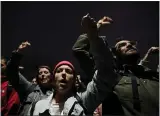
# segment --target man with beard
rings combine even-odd
[[[22,43],[15,52],[14,50],[11,57],[11,58],[7,65],[7,76],[10,82],[13,86],[19,95],[21,103],[22,103],[20,108],[19,110],[19,114],[22,115],[30,115],[29,113],[31,109],[31,108],[35,103],[41,99],[45,98],[51,94],[52,92],[51,88],[50,87],[50,83],[52,79],[51,80],[52,74],[52,72],[48,66],[42,66],[38,67],[36,78],[37,82],[37,84],[34,84],[28,81],[23,75],[19,73],[18,68],[20,63],[21,57],[22,59],[22,54],[24,54],[24,50],[29,46],[30,46],[30,43],[26,41],[27,42],[22,42]]]
[[[117,80],[118,84],[113,88],[113,92],[102,102],[102,107],[103,115],[117,115],[134,116],[132,115],[141,116],[158,116],[159,112],[158,102],[159,96],[158,98],[159,80],[156,74],[154,74],[143,66],[137,64],[140,57],[139,50],[138,52],[136,45],[138,44],[134,41],[124,40],[119,40],[115,46],[112,50],[115,60],[115,70],[120,76],[119,80]],[[93,75],[94,68],[94,63],[92,59],[93,58],[89,50],[89,44],[87,40],[88,37],[87,34],[82,34],[78,39],[74,45],[72,49],[74,53],[74,54],[80,63],[82,68],[85,72],[87,76],[88,80],[90,80],[91,79],[89,75]],[[106,24],[110,24],[110,19],[106,18],[105,19],[104,21],[103,19],[101,25]],[[97,31],[98,29],[98,22],[97,24]],[[102,37],[99,39],[103,39]]]
[[[112,50],[115,55],[116,62],[117,66],[117,73],[119,73],[122,77],[116,86],[115,85],[114,91],[118,97],[122,106],[125,115],[128,116],[134,116],[132,115],[141,116],[158,116],[159,114],[159,91],[158,93],[159,87],[159,79],[154,76],[151,72],[146,70],[144,66],[138,65],[138,61],[140,57],[139,51],[138,51],[136,42],[127,40],[121,40],[117,42],[115,46]]]

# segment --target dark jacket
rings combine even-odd
[[[77,40],[73,46],[72,48],[73,54],[76,58],[78,61],[81,68],[84,72],[87,77],[92,77],[90,78],[85,78],[85,80],[84,80],[86,85],[91,81],[93,76],[96,69],[94,60],[93,59],[93,55],[89,52],[90,50],[90,46],[88,38],[86,34],[82,35],[77,39]]]
[[[155,77],[154,77],[153,73],[148,70],[144,70],[146,69],[142,66],[140,65],[133,66],[129,66],[125,65],[123,70],[118,73],[121,75],[121,78],[118,84],[115,86],[114,91],[118,97],[120,101],[125,115],[128,116],[134,116],[132,115],[141,116],[158,116],[159,114],[159,79]],[[135,90],[133,90],[133,88],[135,89],[133,82],[133,78],[135,79],[137,84],[137,89],[138,93],[135,97],[134,95]],[[136,107],[134,106],[138,103],[139,104],[137,108],[137,105]]]
[[[32,82],[27,81],[25,77],[20,73],[19,73],[18,69],[22,55],[16,52],[13,52],[11,58],[8,63],[7,66],[7,76],[10,82],[13,86],[17,92],[20,98],[20,100],[22,104],[21,103],[21,108],[19,110],[19,114],[22,115],[27,115],[30,111],[31,107],[33,103],[38,101],[42,99],[42,98],[46,98],[48,96],[52,93],[49,89],[46,89],[46,90],[38,85],[34,84],[30,83]]]
[[[113,89],[113,93],[112,91],[109,96],[102,102],[102,110],[103,115],[109,115],[107,116],[114,115],[120,115],[131,116],[137,114],[135,115],[146,116],[158,116],[158,95],[159,83],[158,79],[154,78],[152,73],[145,71],[144,71],[143,67],[140,68],[143,69],[139,72],[137,73],[140,75],[135,75],[133,72],[132,74],[128,73],[127,68],[126,70],[122,70],[116,73],[120,76],[118,83]],[[82,34],[84,35],[80,35],[79,37],[72,48],[74,55],[78,60],[82,69],[86,74],[87,75],[93,75],[94,65],[93,59],[91,54],[89,50],[89,46],[87,41],[88,39],[87,34]],[[130,75],[132,75],[136,76],[136,78],[138,85],[138,89],[140,101],[141,112],[137,111],[133,108],[133,104],[132,87],[132,83]],[[138,67],[140,66],[137,66],[137,70],[141,70]],[[88,82],[92,79],[88,78],[89,81]],[[86,77],[90,77],[92,76],[88,76]]]

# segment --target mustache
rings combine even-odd
[[[125,51],[128,52],[130,50],[136,50],[137,52],[137,49],[132,47],[129,48]]]

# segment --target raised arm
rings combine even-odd
[[[82,70],[84,71],[87,77],[87,83],[91,81],[93,76],[96,69],[94,61],[93,56],[90,52],[90,46],[88,38],[88,34],[86,33],[81,35],[80,35],[76,41],[73,47],[72,48],[73,53],[74,55],[78,61]],[[112,20],[111,18],[105,16],[99,20],[97,24],[97,27],[98,31],[105,25],[111,24]],[[98,36],[100,37],[98,38],[104,38],[102,37]]]
[[[159,47],[151,47],[144,56],[141,60],[139,64],[140,65],[142,65],[148,67],[149,59],[149,57],[153,55],[154,54],[158,54],[159,52]]]
[[[89,50],[90,48],[89,41],[87,35],[88,34],[83,34],[79,36],[74,45],[72,48],[73,54],[78,61],[82,70],[83,70],[87,77],[85,81],[87,81],[87,85],[89,81],[90,82],[94,74],[95,68],[95,64],[93,58],[94,57],[90,54]]]
[[[82,18],[82,25],[85,29],[88,35],[88,39],[90,44],[91,53],[93,54],[95,64],[97,68],[97,69],[91,82],[88,84],[87,89],[84,93],[80,94],[81,100],[82,98],[83,103],[87,110],[89,114],[92,114],[93,112],[96,108],[107,96],[112,90],[112,89],[117,82],[117,76],[114,71],[113,59],[112,52],[111,54],[109,47],[108,49],[107,43],[105,43],[103,39],[98,38],[98,31],[96,23],[89,15],[87,15]]]
[[[22,54],[23,50],[27,48],[27,47],[31,44],[27,42],[23,42],[18,48],[18,49],[12,52],[12,55],[10,59],[7,64],[7,76],[9,80],[10,84],[11,83],[18,93],[21,100],[23,100],[26,94],[29,93],[30,89],[29,88],[32,84],[28,81],[26,79],[19,71],[20,60],[21,60],[23,55]]]

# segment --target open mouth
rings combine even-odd
[[[46,80],[42,80],[42,83],[47,83],[49,81]]]
[[[43,82],[47,82],[47,79],[46,78],[42,78],[41,81]]]
[[[67,84],[66,80],[61,80],[60,83],[62,85],[66,85]]]

